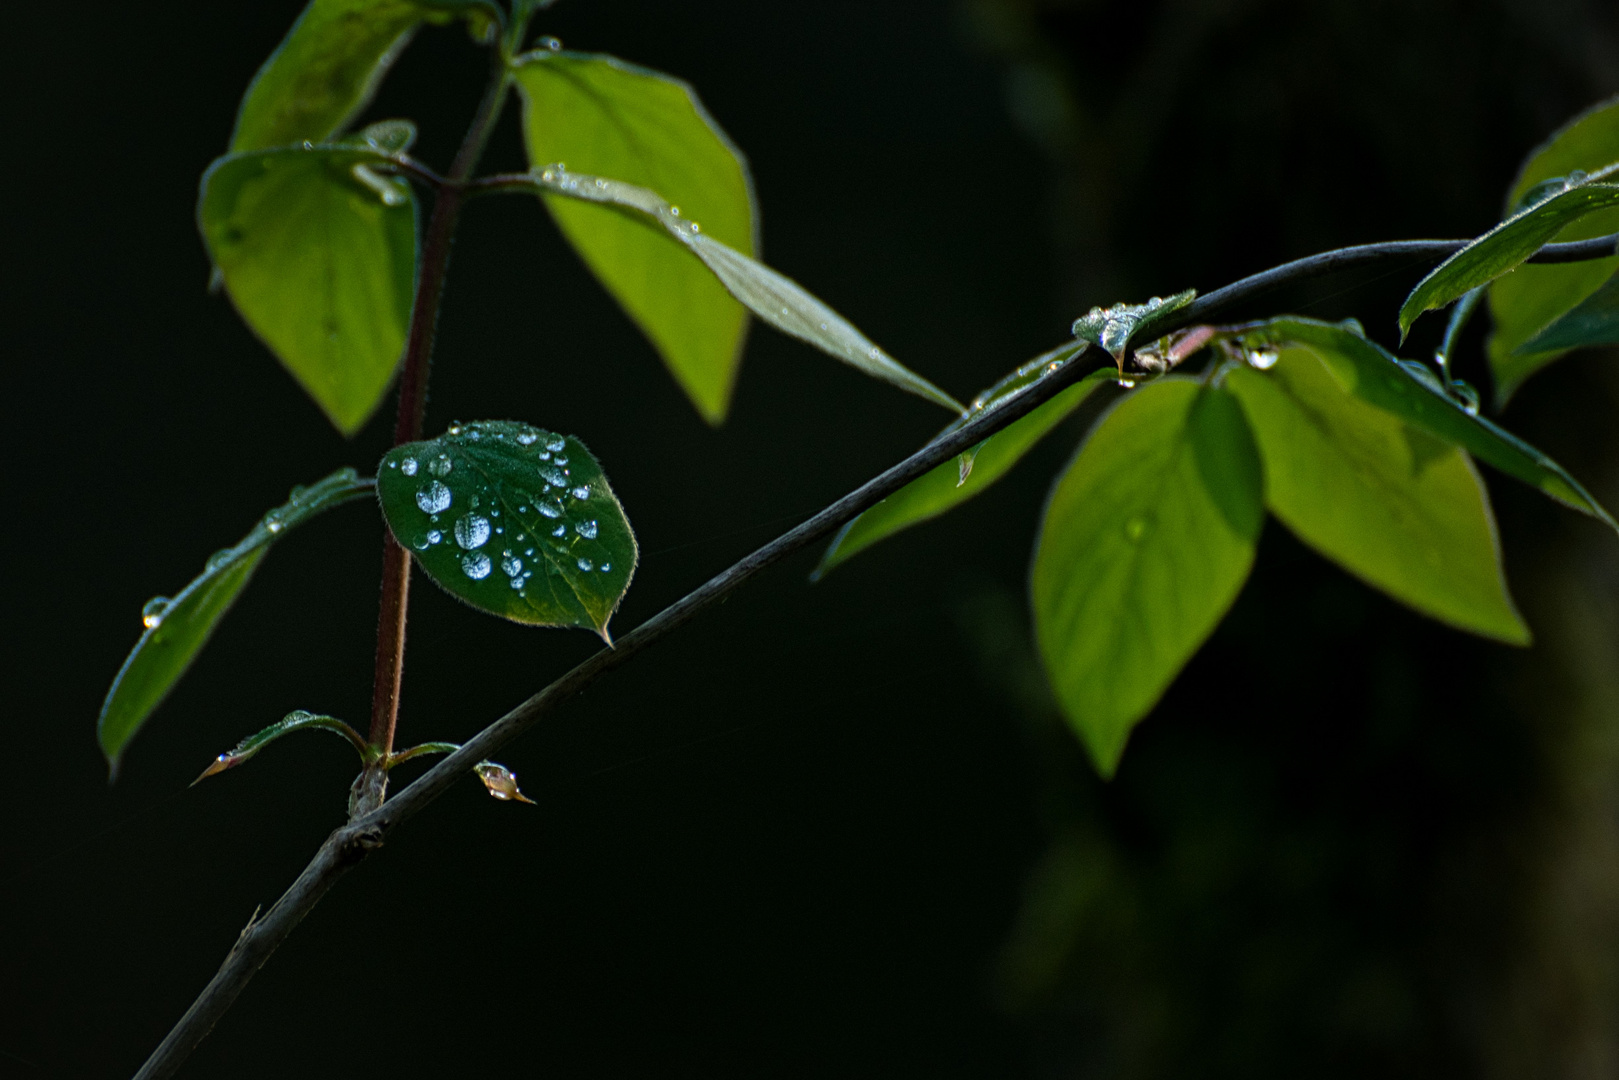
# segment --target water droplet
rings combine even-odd
[[[520,433],[516,437],[516,441],[521,445],[526,447],[531,445],[538,440],[539,437],[537,433],[529,431]]]
[[[305,150],[314,150],[314,143],[309,140],[302,140],[302,148]]]
[[[549,452],[543,450],[537,453],[537,458],[542,461],[549,460],[551,456]]]
[[[1256,350],[1245,350],[1244,355],[1246,360],[1251,367],[1260,370],[1268,370],[1276,364],[1279,358],[1279,353],[1272,349],[1258,349]]]
[[[436,545],[442,541],[443,535],[439,530],[431,530],[427,535],[427,540],[430,545]]]
[[[461,565],[464,573],[471,579],[480,580],[488,576],[492,569],[492,563],[488,556],[481,552],[473,552],[462,557]]]
[[[508,551],[503,557],[501,563],[502,570],[510,577],[515,577],[521,574],[523,566],[522,560],[514,556]]]
[[[590,489],[588,485],[582,485],[572,488],[571,493],[574,498],[582,500],[588,498],[590,494]]]
[[[576,564],[579,570],[584,572],[588,572],[592,570],[594,565],[592,561],[586,558],[581,558],[576,559]]]
[[[1132,379],[1120,378],[1117,384],[1126,389],[1133,389],[1136,385],[1136,381]]]
[[[541,37],[536,44],[541,48],[554,52],[562,50],[562,43],[558,38],[550,36]]]
[[[308,488],[303,485],[294,485],[289,492],[289,501],[295,502],[301,499],[307,494]]]
[[[610,563],[603,563],[600,569],[603,574],[610,572],[612,568]]]
[[[553,458],[554,463],[560,466],[568,464],[569,459],[564,455],[558,453]]]
[[[681,215],[681,209],[677,206],[671,206],[669,210],[671,216],[678,217]]]
[[[532,804],[533,800],[527,798],[519,790],[515,774],[501,765],[486,761],[475,766],[475,770],[491,796],[501,801],[518,801]]]
[[[551,466],[541,466],[538,471],[540,476],[549,484],[560,487],[566,485],[567,479],[561,470]]]
[[[598,533],[598,522],[593,519],[576,524],[575,529],[582,536],[588,539],[593,539],[597,537]]]
[[[466,550],[482,547],[489,540],[491,533],[490,521],[483,516],[469,513],[456,520],[454,527],[454,535],[459,546]]]
[[[534,555],[534,549],[531,547],[525,549],[525,554],[532,556]]]
[[[172,602],[169,597],[157,596],[149,600],[143,607],[141,612],[143,624],[147,629],[156,628],[162,621]]]
[[[441,513],[451,505],[452,495],[449,489],[439,481],[435,480],[418,490],[415,497],[417,505],[424,513],[433,514]]]
[[[431,544],[426,536],[421,536],[411,543],[414,550],[419,551],[425,550]]]
[[[406,457],[400,465],[401,472],[406,476],[415,476],[418,470],[418,463],[416,459],[412,457]]]
[[[538,502],[535,508],[544,516],[553,519],[561,517],[563,513],[562,509],[558,506],[549,502]]]
[[[208,558],[206,565],[206,572],[214,572],[230,562],[234,554],[234,549],[228,548],[217,551]]]
[[[700,225],[696,222],[691,222],[689,226],[690,232],[695,234],[700,232]]]
[[[566,526],[562,524],[558,524],[552,531],[552,535],[556,537],[561,537],[565,535],[566,531]]]
[[[551,451],[559,451],[565,448],[566,442],[562,436],[556,435],[552,435],[547,441],[546,448]]]
[[[446,455],[441,454],[428,465],[429,472],[436,477],[443,477],[449,475],[453,470],[453,461]]]
[[[1148,522],[1146,518],[1138,516],[1129,519],[1124,526],[1124,531],[1127,539],[1133,543],[1139,542],[1148,529]]]
[[[520,574],[510,578],[509,585],[512,590],[521,592],[524,584],[524,579]]]

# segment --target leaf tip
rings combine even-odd
[[[210,777],[226,770],[240,763],[244,759],[228,754],[221,754],[188,786],[193,787]]]

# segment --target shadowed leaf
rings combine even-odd
[[[1615,274],[1594,292],[1544,328],[1514,352],[1529,355],[1563,351],[1586,346],[1619,344],[1619,274]]]
[[[369,763],[377,758],[378,754],[349,724],[332,717],[299,710],[288,714],[285,718],[244,739],[231,750],[217,757],[192,784],[246,762],[271,742],[289,733],[300,730],[324,730],[340,736],[350,743],[359,754],[363,763]]]

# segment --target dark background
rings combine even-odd
[[[1022,579],[1043,492],[1083,430],[1072,426],[974,504],[867,553],[813,588],[804,554],[591,691],[503,754],[538,807],[494,803],[469,780],[337,887],[259,976],[185,1070],[198,1078],[385,1076],[1610,1077],[1619,1072],[1619,550],[1598,528],[1492,476],[1512,582],[1539,640],[1525,653],[1485,644],[1402,611],[1268,526],[1254,577],[1221,628],[1138,732],[1114,783],[1100,784],[1050,708],[1028,646]],[[6,90],[6,683],[0,841],[0,1076],[86,1077],[130,1074],[207,980],[256,906],[271,904],[340,817],[353,762],[333,739],[294,739],[207,785],[185,787],[214,754],[293,708],[367,715],[379,547],[375,513],[348,507],[284,542],[108,787],[92,725],[150,594],[174,591],[295,484],[380,456],[390,419],[344,443],[217,297],[191,219],[197,175],[225,145],[241,90],[301,7],[278,2],[40,5],[7,13]],[[752,161],[767,255],[908,364],[962,397],[1055,342],[1090,304],[1221,283],[1276,262],[1347,242],[1482,232],[1525,152],[1576,111],[1619,90],[1619,18],[1600,0],[1071,0],[700,2],[566,0],[535,29],[686,77]],[[730,422],[708,430],[531,201],[477,203],[467,214],[444,309],[429,422],[510,416],[581,435],[603,461],[640,534],[644,561],[615,626],[626,630],[740,555],[922,443],[942,421],[937,411],[756,327]],[[597,647],[589,635],[505,626],[420,583],[414,597],[402,739],[465,737]],[[1555,454],[1611,505],[1619,501],[1612,357],[1568,359],[1523,390],[1506,422]],[[420,157],[443,167],[480,90],[483,60],[458,31],[423,32],[369,114],[418,119]],[[1254,311],[1356,316],[1386,341],[1413,273],[1329,283]],[[491,168],[519,164],[513,106],[489,154]],[[1425,320],[1407,355],[1427,355],[1440,320]],[[1460,365],[1483,382],[1476,328]]]

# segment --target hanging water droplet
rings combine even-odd
[[[588,572],[592,570],[594,565],[590,559],[580,557],[576,560],[576,564],[579,570],[584,572]]]
[[[448,476],[453,470],[453,461],[446,455],[441,454],[428,465],[429,472],[438,477]]]
[[[416,459],[412,457],[406,457],[400,464],[400,469],[404,476],[415,476],[418,470],[418,463]]]
[[[565,448],[566,441],[561,435],[552,435],[547,441],[546,448],[551,451],[559,451]]]
[[[417,505],[424,513],[435,514],[443,512],[451,505],[452,495],[449,489],[439,481],[434,480],[418,490],[415,497]]]
[[[1125,378],[1119,378],[1117,384],[1126,389],[1133,389],[1136,385],[1136,380]]]
[[[518,787],[516,775],[497,763],[485,761],[475,766],[475,771],[491,796],[501,801],[518,801],[533,804],[533,801],[522,794]]]
[[[459,546],[466,550],[476,549],[483,546],[489,540],[491,533],[490,521],[483,516],[469,513],[456,520],[454,527],[454,535]]]
[[[588,485],[581,485],[572,489],[570,493],[576,499],[582,500],[588,498],[590,494],[590,489]]]
[[[510,577],[515,577],[521,574],[523,566],[522,560],[514,556],[507,552],[503,557],[501,563],[502,570]]]
[[[1259,370],[1268,370],[1276,364],[1279,358],[1279,353],[1273,349],[1253,349],[1244,351],[1244,357],[1250,366]]]
[[[471,579],[480,580],[488,576],[492,569],[492,563],[488,556],[481,552],[473,552],[462,557],[461,565],[464,573]]]
[[[581,536],[590,539],[596,538],[598,534],[598,522],[594,519],[577,523],[575,529]]]
[[[156,596],[146,602],[141,611],[143,625],[148,629],[152,629],[160,625],[167,611],[172,604],[172,599],[162,596]]]

